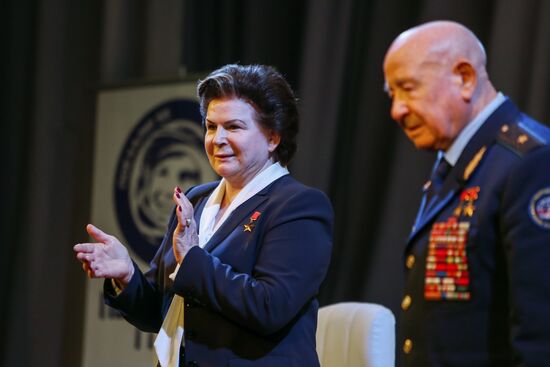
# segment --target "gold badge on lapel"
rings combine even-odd
[[[455,217],[465,216],[466,217],[472,217],[474,213],[476,208],[474,202],[479,198],[480,186],[475,186],[475,187],[464,189],[460,195],[460,200],[459,204],[453,213]]]
[[[244,232],[252,232],[253,228],[254,230],[256,220],[258,219],[261,214],[261,212],[257,211],[255,211],[249,219],[249,223],[248,224],[244,224]]]

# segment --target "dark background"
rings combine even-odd
[[[550,2],[543,0],[218,0],[156,1],[134,0],[107,1],[91,0],[3,0],[0,5],[2,93],[0,100],[2,156],[0,288],[0,364],[7,366],[76,366],[80,365],[86,278],[72,252],[72,245],[86,238],[84,227],[89,220],[90,210],[96,97],[98,90],[111,85],[178,79],[206,72],[230,62],[272,64],[285,74],[298,93],[303,118],[298,153],[290,168],[295,177],[324,191],[331,197],[336,215],[333,262],[320,295],[322,305],[343,301],[381,302],[398,314],[402,281],[402,250],[420,198],[420,188],[432,164],[433,154],[415,151],[389,117],[389,100],[383,92],[382,62],[385,51],[397,33],[426,20],[445,19],[460,21],[473,30],[487,47],[489,72],[495,85],[535,119],[550,122]]]

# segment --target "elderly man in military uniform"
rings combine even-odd
[[[521,113],[511,100],[495,89],[486,72],[486,55],[482,45],[475,35],[461,24],[447,21],[435,21],[417,26],[399,35],[390,46],[384,61],[385,87],[392,101],[390,114],[418,149],[438,151],[438,157],[430,179],[424,186],[424,197],[405,249],[405,292],[402,303],[400,347],[404,354],[402,359],[405,366],[550,366],[550,129]]]

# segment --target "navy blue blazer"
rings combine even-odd
[[[488,119],[467,145],[456,164],[446,178],[434,205],[418,218],[408,241],[405,254],[406,279],[401,318],[401,340],[397,343],[405,366],[541,366],[550,364],[550,130],[521,113],[511,101],[507,100]]]
[[[333,213],[329,200],[322,192],[305,186],[288,175],[280,178],[240,205],[221,226],[203,248],[195,247],[188,252],[173,283],[168,277],[176,266],[171,246],[171,240],[177,221],[173,214],[163,241],[146,275],[137,269],[128,286],[117,298],[113,292],[110,282],[105,282],[105,299],[108,304],[118,309],[127,320],[143,331],[158,333],[174,293],[185,297],[185,350],[184,355],[185,365],[210,366],[319,366],[315,343],[318,305],[316,296],[329,266],[332,242]],[[195,207],[195,220],[200,224],[200,216],[209,195],[218,183],[214,182],[195,187],[186,194]]]

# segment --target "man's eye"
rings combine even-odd
[[[415,89],[415,85],[413,84],[405,84],[402,86],[402,90],[407,91],[405,92],[410,92],[414,90]]]

